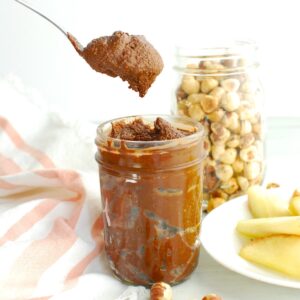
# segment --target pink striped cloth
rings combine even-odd
[[[47,114],[29,101],[27,92],[16,88],[6,81],[0,81],[0,300],[21,299],[106,299],[142,299],[147,294],[143,288],[128,289],[123,296],[119,295],[127,288],[112,276],[106,261],[103,249],[103,225],[101,213],[97,167],[94,157],[95,148],[93,144],[95,128],[90,132],[91,136],[87,139],[81,135],[79,123],[66,124],[51,114]]]

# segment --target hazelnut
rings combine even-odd
[[[188,113],[191,118],[197,121],[203,120],[205,116],[205,114],[201,108],[200,105],[196,104],[192,104],[188,109]]]
[[[222,185],[220,186],[223,190],[225,192],[230,195],[234,194],[239,188],[239,186],[237,182],[236,178],[231,178],[227,181],[222,183]]]
[[[251,121],[244,120],[242,122],[241,120],[240,135],[244,135],[250,133],[252,130],[252,126],[250,122]]]
[[[222,109],[218,109],[214,111],[207,115],[207,118],[212,122],[217,122],[221,121],[225,113],[226,112]]]
[[[214,88],[209,94],[212,96],[213,96],[219,100],[221,100],[222,96],[225,94],[225,90],[221,87],[218,86]]]
[[[225,110],[230,111],[228,112],[234,111],[238,109],[240,104],[240,99],[237,93],[232,92],[228,92],[224,94],[221,100],[221,105]]]
[[[179,108],[178,106],[177,110],[177,114],[181,116],[185,116],[189,113],[188,112],[186,108]]]
[[[212,156],[214,160],[220,160],[220,159],[222,155],[225,151],[225,146],[223,145],[212,145],[211,152]]]
[[[181,88],[185,93],[189,95],[194,93],[198,93],[200,89],[200,85],[199,81],[198,81],[192,76],[185,75],[182,80],[181,87]]]
[[[256,111],[252,104],[248,101],[244,100],[242,100],[240,104],[240,106],[237,111],[240,120],[249,120],[253,118],[256,114]]]
[[[150,300],[172,300],[172,289],[170,285],[163,282],[160,282],[153,284],[150,291]]]
[[[204,300],[221,300],[223,299],[219,296],[215,294],[209,294],[205,296],[201,299]]]
[[[204,185],[205,189],[209,192],[214,189],[215,189],[219,182],[218,177],[217,179],[216,173],[215,166],[208,164],[206,164],[204,170]]]
[[[211,211],[222,204],[226,202],[227,201],[223,198],[219,197],[214,197],[216,198],[210,198],[207,205],[207,211],[209,212]]]
[[[217,122],[212,122],[214,123],[211,123],[210,127],[212,132],[218,135],[218,136],[223,135],[226,130],[227,130],[222,124]]]
[[[187,101],[191,104],[199,104],[201,100],[205,95],[200,93],[194,93],[196,94],[192,94],[187,97]]]
[[[252,126],[252,130],[260,139],[262,136],[262,128],[260,123],[255,123],[257,124],[253,124]]]
[[[240,156],[241,160],[245,162],[249,162],[254,161],[259,159],[259,154],[257,148],[253,145],[250,146],[241,150],[240,152]]]
[[[249,183],[248,179],[243,176],[238,176],[237,179],[238,184],[240,188],[243,192],[246,192],[249,187]]]
[[[230,58],[226,58],[221,61],[221,62],[224,66],[228,68],[232,68],[237,67],[237,60]]]
[[[216,175],[221,181],[226,182],[233,176],[233,169],[230,165],[224,164],[220,164],[216,166]]]
[[[211,91],[216,87],[218,86],[218,80],[211,78],[206,78],[202,80],[201,87],[201,91],[206,94],[207,94]]]
[[[178,101],[185,99],[187,96],[187,95],[183,90],[179,89],[176,91],[176,97]]]
[[[232,163],[232,167],[235,173],[241,173],[243,171],[244,167],[244,162],[242,161],[238,158]]]
[[[204,95],[206,96],[202,97],[200,101],[202,108],[205,113],[210,113],[217,109],[219,104],[219,101],[215,97],[208,95]]]
[[[240,126],[238,114],[234,112],[226,112],[222,120],[222,124],[227,128],[233,131],[237,130]]]
[[[238,135],[234,134],[232,134],[229,139],[226,143],[226,147],[227,146],[231,148],[237,148],[240,144],[240,139]]]
[[[216,162],[216,161],[208,156],[204,161],[204,165],[209,166],[211,166],[215,169],[217,163]]]
[[[220,159],[221,162],[227,164],[231,164],[236,160],[237,154],[237,150],[233,148],[229,148],[227,149],[221,154]]]
[[[230,137],[230,133],[228,130],[224,132],[224,135],[220,136],[214,133],[213,132],[210,136],[210,138],[213,144],[217,145],[221,145],[225,144]]]
[[[227,194],[221,189],[218,189],[214,190],[211,194],[212,198],[222,198],[226,200],[228,200],[229,197],[228,194]]]
[[[201,69],[205,69],[203,71],[203,73],[208,73],[206,74],[212,73],[216,73],[224,69],[225,67],[217,61],[205,60],[207,61],[201,61],[199,65],[200,70]]]
[[[225,91],[230,92],[237,92],[240,86],[240,83],[238,79],[232,78],[228,78],[230,79],[226,79],[221,82],[221,86],[223,87]]]
[[[211,124],[211,129],[212,133],[210,136],[211,140],[213,144],[225,144],[226,142],[230,137],[230,131],[223,126],[222,124],[214,122],[214,123]]]
[[[207,65],[211,64],[211,61],[205,60],[201,60],[199,63],[199,67],[200,69],[204,69],[208,66]]]
[[[183,115],[187,115],[188,111],[187,112],[188,106],[188,102],[186,100],[182,100],[178,102],[177,105],[177,109],[178,113],[179,113]]]
[[[255,179],[260,175],[261,171],[261,164],[257,162],[249,162],[244,164],[244,174],[247,179],[251,180]]]
[[[242,136],[241,135],[240,142],[240,147],[242,148],[246,148],[253,144],[255,141],[255,137],[253,133],[248,133],[246,134]]]
[[[261,123],[261,117],[259,113],[255,112],[254,115],[248,120],[252,123],[250,124],[253,124]]]

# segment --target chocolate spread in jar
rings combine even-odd
[[[163,63],[159,54],[149,42],[143,36],[137,35],[131,35],[117,30],[112,36],[106,36],[92,40],[84,49],[80,44],[69,32],[68,37],[75,49],[95,71],[103,73],[113,77],[119,76],[123,81],[127,81],[129,84],[129,88],[139,92],[140,98],[144,96],[158,75],[159,75],[163,68]]]
[[[194,128],[190,128],[186,131],[176,128],[162,118],[158,118],[152,122],[146,122],[142,119],[125,118],[111,124],[111,128],[104,132],[107,139],[100,139],[96,142],[98,147],[97,160],[99,164],[102,203],[104,210],[104,226],[105,249],[111,267],[116,275],[124,281],[148,286],[155,282],[162,281],[172,284],[176,284],[187,278],[197,265],[200,246],[199,238],[201,215],[202,183],[202,161],[204,152],[202,135]]]
[[[121,122],[112,123],[112,129],[110,133],[110,137],[119,139],[123,140],[140,141],[156,141],[176,139],[190,134],[192,133],[178,129],[174,127],[168,122],[159,116],[154,122],[153,126],[144,123],[142,119],[136,119],[129,123]]]

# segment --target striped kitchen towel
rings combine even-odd
[[[101,213],[97,167],[94,157],[95,148],[93,142],[96,125],[87,135],[81,134],[82,126],[78,123],[63,122],[57,115],[46,113],[29,100],[28,91],[15,88],[15,84],[1,80],[0,85],[0,300],[22,299],[101,299],[105,300],[122,299],[142,299],[146,294],[144,290],[133,288],[124,293],[125,298],[119,295],[127,288],[112,276],[103,252],[103,225]],[[138,292],[145,295],[139,297]]]

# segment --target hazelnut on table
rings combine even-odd
[[[166,283],[162,282],[157,282],[152,285],[150,292],[150,300],[172,300],[172,289],[170,285]]]
[[[219,296],[215,294],[210,294],[205,296],[201,299],[204,300],[221,300],[223,299]]]

